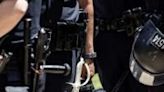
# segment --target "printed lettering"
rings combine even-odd
[[[163,38],[159,35],[158,34],[156,35],[155,36],[152,41],[152,43],[151,41],[152,45],[162,50],[164,49],[164,38]]]

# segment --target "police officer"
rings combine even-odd
[[[56,21],[60,20],[73,21],[78,21],[79,15],[79,10],[77,10],[81,7],[86,12],[87,16],[87,33],[86,33],[87,35],[85,48],[87,49],[85,49],[86,51],[84,52],[89,53],[94,53],[93,42],[93,26],[94,22],[93,24],[94,18],[93,20],[94,16],[93,5],[92,6],[93,1],[91,0],[84,1],[78,0],[80,1],[72,0],[62,2],[56,1],[50,1],[52,0],[48,1],[51,2],[50,8],[51,7],[49,10],[48,17],[50,17],[50,18],[52,23],[49,23],[53,25],[57,22]]]
[[[121,15],[125,14],[123,12],[130,9],[144,5],[144,2],[140,0],[94,0],[95,28],[96,35],[95,42],[95,50],[97,53],[97,59],[96,63],[101,77],[102,83],[104,87],[107,92],[111,92],[115,87],[117,91],[119,90],[119,92],[134,92],[129,90],[132,88],[130,87],[127,82],[123,83],[122,82],[122,87],[119,89],[117,86],[115,86],[119,80],[125,80],[123,79],[126,75],[126,72],[124,71],[128,71],[128,64],[131,48],[132,38],[134,37],[128,37],[127,32],[129,30],[124,28],[128,25],[127,24],[123,25],[125,27],[121,28],[119,24],[119,23],[123,24],[122,20],[121,22],[120,19]],[[126,87],[125,84],[126,85],[128,85],[127,89]]]
[[[85,44],[86,42],[85,49],[85,54],[90,55],[90,54],[94,54],[93,41],[93,20],[94,22],[93,15],[93,9],[92,0],[84,0],[86,1],[78,0],[80,1],[74,0],[70,0],[62,2],[62,0],[61,1],[55,0],[57,1],[53,0],[51,2],[52,7],[48,10],[50,11],[49,13],[51,14],[48,14],[49,18],[51,18],[51,22],[53,23],[53,26],[57,23],[56,22],[61,20],[68,21],[72,21],[76,23],[79,18],[79,10],[80,6],[83,8],[87,15],[87,19],[86,34],[87,34]],[[51,56],[48,59],[47,63],[52,64],[60,64],[69,63],[73,60],[71,58],[72,56],[70,51],[65,49],[62,49],[62,45],[59,46],[59,44],[64,40],[60,39],[56,39],[54,40],[52,39],[53,42],[50,43],[54,43],[50,46],[52,52]],[[64,77],[56,75],[47,74],[46,89],[46,91],[50,92],[55,90],[57,92],[62,92],[64,88],[63,87],[66,81],[65,80],[70,77]],[[69,27],[63,28],[65,30],[58,30],[57,28],[53,27],[53,31],[53,32],[60,31],[58,32],[64,31],[70,34],[69,32],[74,32],[78,33],[80,31],[76,29],[69,29]],[[91,69],[91,75],[95,74],[94,73],[94,65],[91,58],[90,60],[89,58],[85,60],[89,65]],[[57,47],[61,49],[56,49],[54,45],[52,45],[56,43]],[[64,34],[60,34],[60,36],[62,36],[64,38],[65,35]],[[83,73],[85,77],[86,72],[84,70]],[[59,36],[59,35],[55,35],[54,37],[52,34],[53,38],[55,38],[55,36]],[[59,42],[54,42],[57,40],[59,40]],[[63,39],[65,40],[67,40],[67,39]],[[75,33],[71,33],[73,34]],[[62,44],[64,44],[63,42]]]

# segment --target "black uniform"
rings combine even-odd
[[[133,37],[128,37],[127,32],[129,30],[119,31],[118,30],[123,29],[125,28],[118,28],[118,27],[117,23],[122,21],[115,21],[122,15],[124,11],[137,7],[145,5],[143,4],[145,3],[139,0],[92,0],[94,1],[95,17],[95,22],[96,34],[98,31],[98,34],[95,39],[95,49],[98,55],[97,60],[98,71],[99,71],[103,85],[105,89],[108,92],[110,92],[117,83],[117,81],[121,78],[123,78],[122,74],[125,75],[126,75],[126,72],[128,72],[129,59],[131,48],[132,41]],[[124,79],[126,80],[122,85],[122,86],[119,91],[120,92],[142,92],[138,89],[140,89],[140,85],[135,86],[131,87],[127,81],[130,79]],[[136,85],[137,82],[133,80],[131,85]],[[132,78],[131,75],[127,75],[128,77]],[[136,89],[133,91],[130,89],[132,88]],[[116,87],[116,88],[120,89],[117,87]],[[112,28],[115,27],[117,28]]]

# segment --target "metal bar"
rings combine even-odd
[[[30,30],[31,20],[32,22],[31,18],[25,18],[24,27],[25,31],[24,32],[24,84],[27,85],[28,85],[28,70],[29,60],[28,62],[29,56],[29,44],[30,40],[29,42],[30,36]]]

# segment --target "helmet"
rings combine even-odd
[[[152,86],[157,86],[163,84],[164,84],[164,35],[155,25],[152,20],[148,20],[144,25],[142,28],[135,37],[134,42],[132,48],[130,59],[130,63],[129,64],[130,70],[134,78],[141,83],[145,85]]]

